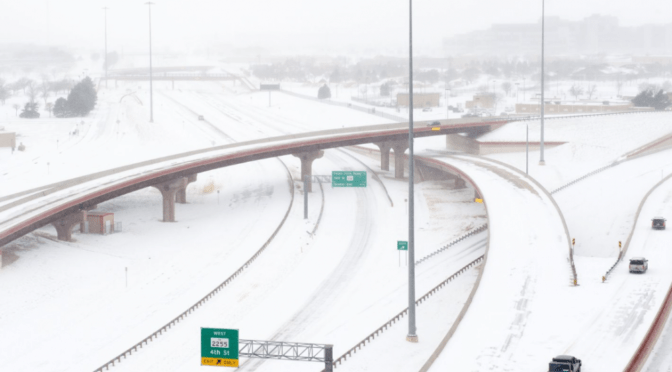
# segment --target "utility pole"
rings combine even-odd
[[[106,88],[108,87],[108,62],[107,41],[107,11],[108,7],[103,7],[104,11],[104,20],[105,34],[104,32],[105,38],[105,49],[104,64]]]
[[[541,119],[540,154],[540,158],[539,165],[545,165],[544,154],[544,108],[545,104],[544,91],[545,87],[544,86],[544,6],[545,0],[542,0],[542,29],[541,62]]]
[[[150,90],[150,123],[154,122],[153,121],[153,86],[152,63],[152,49],[151,26],[151,6],[155,3],[149,2],[144,3],[148,5],[149,13],[149,60]]]
[[[412,0],[409,0],[409,237],[409,245],[408,249],[409,255],[408,273],[409,277],[409,303],[408,307],[409,323],[408,333],[406,340],[414,343],[418,343],[418,337],[416,333],[415,290],[415,277],[414,268],[415,264],[414,257],[414,173],[413,142],[413,73],[412,30]]]

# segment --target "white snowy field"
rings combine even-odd
[[[150,188],[101,204],[125,224],[123,233],[106,236],[75,235],[75,243],[52,241],[54,233],[48,226],[19,240],[12,248],[11,262],[0,271],[0,298],[18,299],[0,304],[0,329],[8,328],[13,338],[0,337],[0,360],[14,371],[28,370],[38,365],[50,370],[92,370],[150,334],[203,296],[235,270],[269,237],[289,205],[286,171],[276,159],[204,173],[188,189],[188,205],[177,205],[177,224],[160,224],[161,196]],[[464,169],[483,188],[490,215],[490,238],[502,242],[492,246],[477,299],[435,366],[456,354],[466,370],[512,369],[541,370],[555,353],[574,352],[592,372],[615,348],[622,356],[603,365],[617,367],[633,350],[655,311],[666,276],[633,276],[615,272],[605,285],[598,278],[614,260],[614,240],[620,240],[642,196],[662,174],[669,175],[668,153],[659,153],[623,163],[556,194],[577,246],[578,289],[570,287],[566,236],[543,193],[517,175],[511,181],[500,178],[511,171],[498,165],[473,164],[470,157],[446,160]],[[240,328],[242,338],[333,343],[336,358],[406,306],[406,270],[395,249],[395,241],[406,239],[407,181],[394,180],[391,172],[380,171],[379,161],[354,155],[380,175],[394,202],[393,208],[379,183],[369,176],[367,189],[325,189],[324,214],[316,234],[310,237],[322,198],[316,184],[310,198],[310,217],[303,221],[303,199],[299,188],[287,223],[261,257],[219,295],[159,339],[113,368],[131,370],[189,370],[199,368],[198,329],[204,326]],[[390,122],[371,115],[272,92],[270,108],[267,92],[248,93],[242,85],[187,83],[154,85],[154,123],[149,123],[147,83],[132,83],[101,92],[100,105],[82,125],[70,119],[10,120],[4,127],[18,132],[28,151],[0,153],[1,196],[105,169],[189,150],[278,135]],[[546,121],[546,140],[569,142],[546,152],[546,167],[531,162],[530,174],[549,190],[616,160],[629,151],[669,133],[666,113]],[[406,318],[342,365],[345,370],[376,370],[382,356],[387,370],[418,369],[450,327],[472,288],[477,272],[473,269],[418,308],[420,343],[414,346],[403,341]],[[453,191],[447,183],[432,181],[416,185],[416,258],[420,258],[485,220],[482,205],[473,202],[473,190]],[[475,236],[418,266],[418,297],[481,253],[484,243]],[[313,174],[328,174],[333,170],[364,170],[362,165],[339,150],[330,150],[313,164]],[[242,361],[244,370],[317,370],[316,363]],[[496,141],[521,141],[526,123],[510,124],[481,138]],[[32,350],[27,346],[36,331],[43,333],[42,348],[54,347],[29,366],[20,362]],[[417,149],[430,157],[445,149],[444,137],[416,140]],[[590,344],[607,338],[615,322],[622,322],[621,334],[611,338],[612,349],[591,350]],[[524,171],[524,153],[491,155]],[[298,179],[298,158],[282,157]],[[531,139],[538,135],[538,123],[530,122]],[[123,286],[125,267],[129,268],[129,289]],[[49,318],[40,314],[45,308],[57,315]],[[479,342],[491,343],[492,349],[481,348]],[[636,238],[627,254],[636,252]],[[67,134],[78,127],[78,137]],[[639,306],[640,297],[651,300]]]

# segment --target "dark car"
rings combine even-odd
[[[442,124],[438,121],[434,121],[428,124],[426,125],[429,127],[439,126]]]
[[[549,372],[581,372],[581,360],[569,355],[559,355],[552,359],[552,362],[549,363]]]
[[[652,228],[655,229],[659,229],[664,230],[665,228],[665,221],[667,220],[662,217],[654,217],[652,220]]]

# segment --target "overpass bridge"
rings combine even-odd
[[[266,138],[193,151],[126,166],[6,196],[0,198],[0,247],[32,231],[48,224],[55,225],[60,240],[70,240],[71,229],[85,221],[87,211],[95,208],[97,204],[151,186],[160,190],[163,197],[163,222],[175,222],[175,202],[186,202],[184,191],[189,183],[195,181],[198,173],[233,165],[285,155],[293,155],[300,158],[302,177],[312,175],[312,162],[322,156],[324,149],[373,143],[381,149],[381,168],[388,171],[390,150],[395,150],[395,178],[404,178],[404,153],[408,147],[408,123],[390,124],[328,130]],[[440,125],[427,126],[431,122],[423,121],[414,123],[413,134],[415,138],[460,133],[477,134],[489,131],[506,123],[508,118],[464,118],[440,120]]]

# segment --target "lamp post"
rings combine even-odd
[[[519,102],[519,84],[521,83],[517,82],[515,83],[516,87],[516,102]]]
[[[451,118],[450,117],[450,112],[448,99],[449,93],[450,90],[449,90],[448,86],[446,86],[445,91],[445,96],[447,111],[447,119]]]
[[[148,5],[149,13],[149,65],[150,97],[150,123],[154,122],[153,121],[153,87],[152,64],[152,50],[151,27],[151,7],[154,3],[148,1],[144,4]]]
[[[545,0],[542,0],[542,27],[541,50],[541,100],[540,104],[541,108],[541,120],[540,143],[540,158],[539,165],[545,165],[544,154],[544,106],[545,102],[544,95],[544,35],[544,6]]]
[[[103,7],[104,13],[104,25],[105,29],[104,31],[105,43],[105,47],[104,64],[106,88],[108,87],[108,62],[107,41],[107,11],[108,7]]]
[[[412,31],[412,0],[409,0],[409,205],[408,260],[408,273],[409,277],[408,308],[409,321],[408,326],[408,333],[405,339],[410,342],[417,343],[418,339],[416,332],[415,283],[414,260],[414,169],[413,146],[413,72]]]

